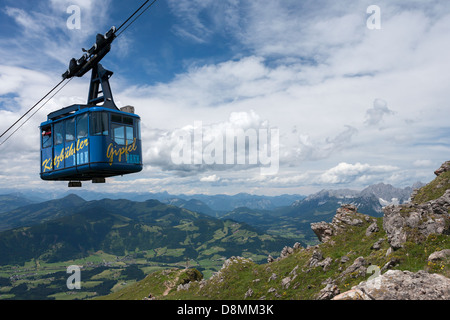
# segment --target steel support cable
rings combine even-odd
[[[152,3],[143,10],[142,11],[139,15],[126,26],[125,29],[120,32],[121,33],[116,34],[116,37],[118,37],[126,30],[138,19],[150,8],[155,4],[157,0],[153,0]],[[149,0],[147,0],[140,8],[122,24],[116,31],[116,33],[135,15],[149,2],[151,1]]]
[[[6,130],[1,134],[0,139],[16,125],[40,103],[45,99],[62,84],[65,80],[66,79],[63,79],[52,89],[43,97],[34,105],[24,114],[15,122]]]
[[[144,7],[150,0],[146,0],[131,16],[116,29],[116,32],[120,30],[126,23]],[[151,6],[153,4],[152,2]]]
[[[38,112],[58,93],[74,78],[71,78],[60,88],[51,96],[31,115],[7,137],[0,143],[0,147],[1,146],[5,143],[24,125]],[[48,94],[38,102],[33,108],[45,99],[49,94]],[[60,82],[50,93],[56,89],[63,82]],[[30,109],[27,113],[22,116],[21,119],[22,119],[33,109]],[[9,130],[20,121],[20,119],[9,129],[7,130]]]

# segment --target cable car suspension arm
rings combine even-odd
[[[105,35],[98,34],[97,37],[96,42],[89,50],[83,49],[84,55],[78,60],[74,58],[70,61],[68,70],[62,75],[63,79],[26,112],[22,116],[0,135],[0,139],[2,138],[44,100],[48,97],[66,80],[75,77],[81,77],[97,65],[102,59],[111,49],[111,43],[136,21],[139,17],[151,7],[158,0],[155,0],[148,5],[144,10],[142,10],[151,0],[147,0],[129,17],[121,24],[119,28],[112,27]],[[0,144],[1,147],[10,137],[32,117],[37,112],[35,112],[17,129]],[[126,25],[137,13],[139,15],[127,25]],[[124,30],[117,34],[116,33],[124,27],[125,26]],[[61,90],[62,88],[55,93],[55,94]],[[38,110],[43,107],[41,106]]]

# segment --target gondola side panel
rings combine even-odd
[[[53,171],[53,152],[52,147],[47,147],[49,148],[42,148],[41,153],[41,174],[44,174],[49,173]]]
[[[77,166],[79,166],[88,165],[90,161],[89,158],[89,147],[90,143],[89,138],[82,138],[77,140],[76,145],[76,162]]]

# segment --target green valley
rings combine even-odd
[[[94,296],[107,294],[154,271],[162,268],[192,266],[199,270],[207,277],[219,269],[225,259],[234,255],[241,255],[258,262],[266,261],[268,255],[275,254],[288,243],[286,239],[260,232],[246,224],[228,220],[221,220],[153,200],[142,202],[136,202],[125,200],[113,200],[85,201],[75,196],[70,196],[63,199],[52,201],[50,208],[57,218],[51,219],[48,211],[41,209],[45,214],[45,222],[26,221],[27,214],[35,207],[26,206],[15,210],[16,216],[21,218],[13,224],[23,223],[25,226],[0,232],[0,281],[2,285],[0,292],[2,299],[25,299],[38,297],[41,299],[90,298]],[[66,268],[71,265],[82,265],[83,290],[68,292],[65,282],[69,276],[66,272]],[[75,201],[78,205],[68,205]],[[36,214],[31,216],[35,220]]]

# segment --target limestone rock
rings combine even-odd
[[[301,244],[297,242],[296,242],[293,247],[285,246],[282,250],[279,257],[276,259],[275,259],[270,255],[269,255],[267,260],[269,264],[275,261],[279,261],[286,258],[297,250],[302,249]]]
[[[245,294],[244,297],[244,299],[251,297],[253,297],[251,296],[255,293],[254,292],[250,287]]]
[[[351,290],[341,293],[333,297],[332,300],[372,300],[369,296],[362,291],[358,289],[351,289]]]
[[[319,262],[323,260],[323,256],[321,252],[318,250],[314,250],[312,255],[310,259],[307,264],[308,267],[315,267],[317,266]]]
[[[375,233],[379,231],[379,228],[376,222],[373,222],[366,230],[365,236],[369,236],[373,233]]]
[[[338,295],[340,292],[339,288],[335,284],[331,283],[329,284],[327,284],[319,293],[316,299],[319,300],[330,300],[334,297]]]
[[[378,242],[377,240],[372,246],[371,249],[375,250],[379,250],[381,248],[381,244],[383,243],[385,239],[381,238],[379,240],[378,238]]]
[[[323,254],[318,250],[314,250],[312,255],[308,262],[307,262],[306,266],[310,268],[321,267],[322,267],[324,271],[327,271],[332,262],[332,258],[328,257],[324,260]]]
[[[399,260],[395,258],[390,259],[383,267],[382,267],[380,271],[383,272],[384,272],[389,269],[393,267],[400,262],[399,261]]]
[[[294,252],[293,248],[286,246],[282,249],[280,256],[281,259],[284,259],[285,258]]]
[[[177,288],[177,291],[188,290],[189,290],[191,283],[190,281],[189,283],[183,284],[179,284]]]
[[[445,249],[443,250],[434,252],[428,257],[428,261],[434,262],[437,261],[448,259],[450,258],[450,249]]]
[[[443,173],[449,171],[450,171],[450,161],[447,161],[441,165],[441,167],[434,172],[436,176],[438,176]]]
[[[363,276],[365,275],[367,270],[366,265],[368,264],[365,259],[362,256],[355,259],[354,263],[347,268],[341,275],[340,277],[343,277],[349,275],[353,277]]]
[[[327,257],[327,258],[319,263],[318,262],[318,266],[319,266],[323,268],[323,271],[325,271],[329,270],[329,268],[332,262],[332,259],[329,257]]]
[[[219,271],[214,273],[213,274],[210,279],[211,280],[220,283],[224,281],[224,278],[223,273],[231,266],[235,264],[245,264],[252,263],[251,259],[238,256],[233,256],[228,259],[224,261],[224,263]]]
[[[298,264],[289,274],[291,276],[295,277],[297,276],[297,272],[299,268]]]
[[[311,223],[311,228],[318,238],[322,243],[328,242],[335,233],[335,231],[332,225],[328,223],[324,222],[319,222],[317,223]]]
[[[336,210],[338,214],[345,213],[356,213],[357,211],[357,207],[355,205],[349,204],[345,204]]]
[[[425,239],[429,234],[446,234],[450,233],[450,216],[449,212],[450,208],[450,188],[438,199],[429,201],[423,204],[414,204],[394,205],[388,206],[384,208],[383,227],[387,234],[390,245],[395,249],[401,248],[408,239],[417,243]],[[415,229],[415,233],[410,231]],[[413,233],[414,237],[412,238]]]
[[[283,289],[288,289],[292,280],[291,277],[285,277],[287,278],[283,278],[281,282],[281,285]]]
[[[271,273],[273,274],[269,277],[268,282],[276,280],[278,277],[276,273]]]
[[[311,223],[311,228],[321,242],[325,243],[330,241],[333,236],[338,234],[346,230],[350,226],[360,226],[364,224],[363,220],[365,216],[361,214],[357,214],[357,207],[353,205],[349,204],[345,204],[338,208],[335,215],[330,223],[323,222]]]
[[[344,300],[348,299],[363,300],[450,300],[450,279],[438,274],[430,274],[422,270],[415,273],[409,271],[389,270],[384,274],[367,281],[361,283],[354,287],[348,292],[335,296],[333,300]]]
[[[302,249],[301,244],[298,242],[296,242],[293,247],[294,250]]]
[[[388,237],[388,241],[393,248],[396,249],[401,248],[403,244],[407,239],[407,235],[404,229],[406,222],[404,218],[400,212],[402,207],[393,205],[383,208],[384,212],[383,223],[383,228],[386,232]]]

